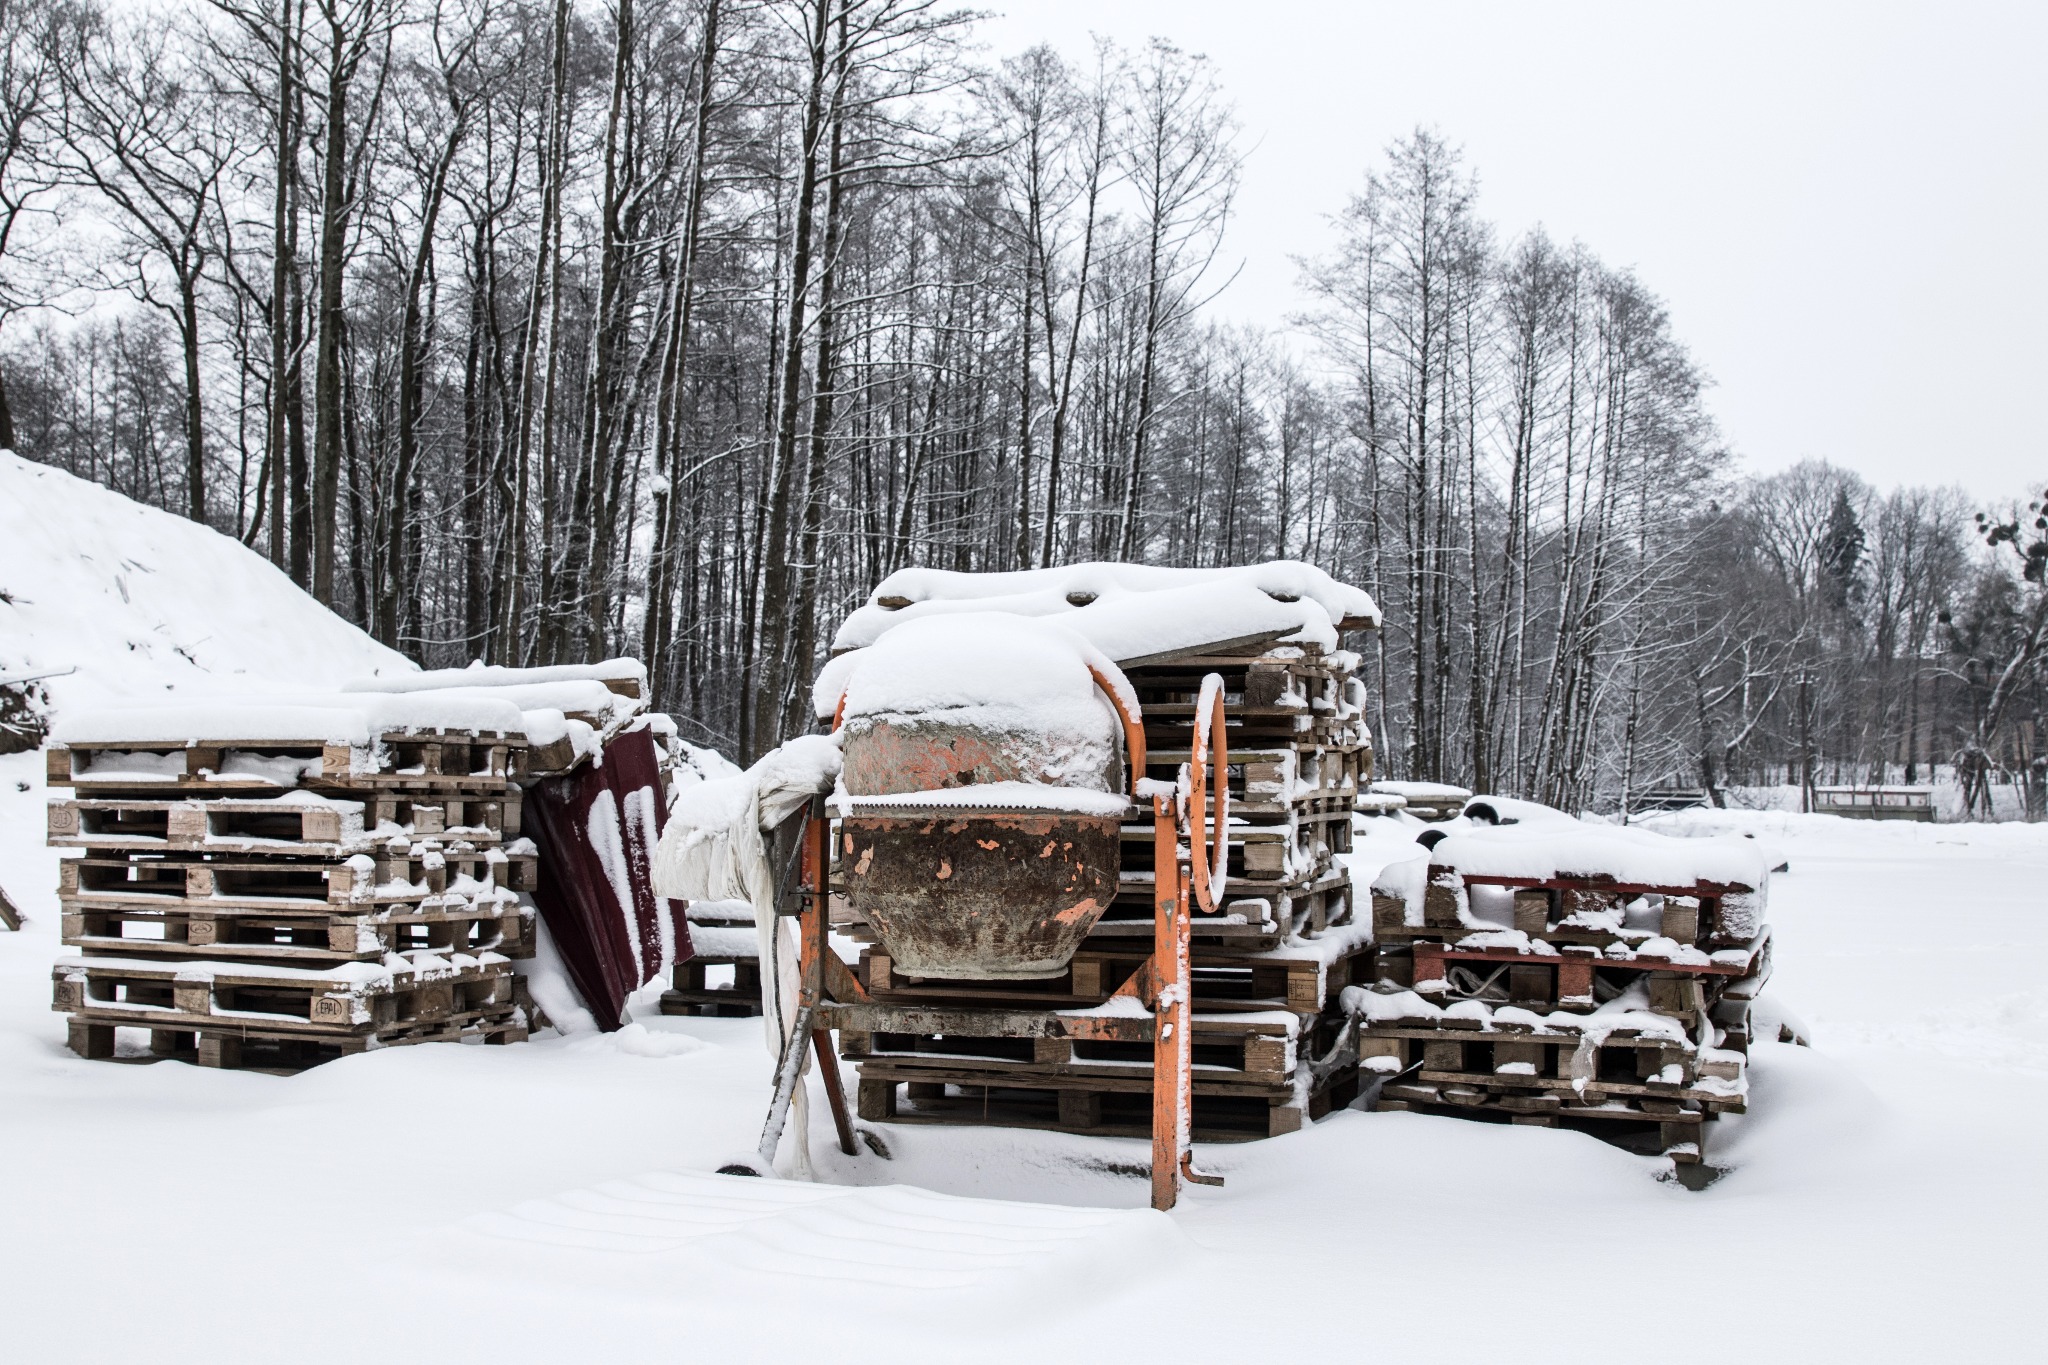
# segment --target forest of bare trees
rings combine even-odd
[[[60,0],[0,0],[0,444],[236,536],[365,630],[428,665],[639,655],[693,739],[753,755],[792,730],[833,621],[900,565],[997,570],[1101,558],[1202,565],[1299,556],[1372,590],[1388,622],[1367,644],[1381,772],[1608,808],[1648,788],[1928,779],[1939,766],[1983,804],[2005,784],[2038,816],[2048,789],[2047,597],[2040,508],[1981,508],[1946,488],[1872,489],[1851,472],[1814,461],[1762,479],[1740,473],[1702,403],[1706,382],[1649,285],[1578,244],[1487,223],[1459,149],[1430,130],[1358,155],[1359,191],[1327,225],[1304,225],[1303,313],[1284,336],[1215,320],[1233,268],[1221,245],[1246,150],[1209,62],[1166,43],[989,57],[967,16],[928,0],[216,0],[158,11]]]

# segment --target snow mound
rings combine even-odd
[[[55,714],[124,701],[330,687],[337,676],[412,674],[417,666],[323,607],[266,560],[227,535],[144,505],[69,474],[0,450],[0,677],[73,669],[44,683]]]

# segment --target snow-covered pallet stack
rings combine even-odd
[[[1710,1118],[1745,1108],[1751,1006],[1770,969],[1770,937],[1762,918],[1770,867],[1751,841],[1673,839],[1640,831],[1596,828],[1555,817],[1525,825],[1460,831],[1383,872],[1372,890],[1378,983],[1348,992],[1346,1003],[1359,1018],[1362,1065],[1384,1081],[1377,1106],[1587,1128],[1618,1139],[1653,1134],[1660,1150],[1684,1163],[1702,1160]]]
[[[1372,760],[1356,654],[1307,642],[1200,653],[1164,663],[1130,665],[1124,669],[1140,699],[1145,722],[1149,775],[1170,781],[1188,760],[1195,702],[1206,673],[1223,678],[1229,739],[1231,836],[1228,867],[1230,887],[1219,923],[1197,922],[1202,940],[1249,949],[1272,948],[1299,934],[1313,936],[1352,920],[1351,882],[1335,857],[1350,850],[1352,814],[1359,793],[1371,780]],[[1095,936],[1150,935],[1150,829],[1135,825],[1126,831],[1125,886]]]
[[[644,710],[644,673],[633,660],[561,669],[466,669],[362,679],[332,693],[116,708],[65,718],[47,752],[49,786],[73,791],[49,802],[48,843],[78,853],[60,866],[64,943],[78,951],[54,967],[54,1007],[70,1016],[70,1045],[85,1057],[112,1057],[117,1027],[148,1029],[152,1052],[217,1065],[299,1066],[378,1046],[429,1041],[524,1039],[532,1010],[510,961],[534,954],[537,848],[522,832],[523,784],[575,767]]]
[[[929,1030],[914,1034],[842,1033],[842,1056],[859,1064],[858,1108],[863,1119],[1057,1128],[1073,1132],[1143,1137],[1149,1130],[1152,1087],[1152,1042],[1079,1041],[1046,1035],[1045,1023],[1058,1012],[1098,1006],[1146,960],[1145,950],[1081,950],[1066,975],[1044,982],[914,981],[896,974],[879,945],[862,951],[862,982],[877,1002],[919,1006]],[[1241,1140],[1293,1132],[1357,1094],[1357,1053],[1348,1015],[1338,1002],[1354,971],[1366,979],[1372,956],[1362,924],[1265,951],[1240,952],[1198,940],[1192,947],[1193,1134],[1204,1141]],[[968,1036],[949,1027],[949,1011],[1000,1011],[1012,1021],[1007,1037]]]
[[[84,1057],[112,1057],[117,1026],[149,1029],[152,1052],[217,1065],[299,1065],[379,1045],[477,1037],[500,1043],[525,1037],[526,1021],[508,959],[533,952],[533,915],[517,895],[535,884],[533,845],[520,837],[519,777],[528,754],[516,709],[469,725],[398,698],[364,697],[362,706],[253,705],[239,710],[173,707],[85,716],[48,750],[49,784],[76,794],[49,802],[49,843],[82,852],[60,867],[64,941],[80,951],[54,968],[54,1008],[70,1015],[70,1045]]]
[[[1192,940],[1195,1135],[1206,1140],[1255,1138],[1291,1131],[1354,1097],[1357,1081],[1353,1028],[1338,998],[1352,980],[1371,981],[1370,927],[1354,914],[1350,879],[1336,857],[1350,849],[1352,811],[1373,770],[1356,654],[1337,647],[1340,631],[1377,623],[1371,599],[1298,564],[1195,572],[1092,565],[1016,574],[967,575],[915,570],[892,576],[838,634],[838,649],[868,645],[894,620],[978,609],[1057,619],[1116,659],[1141,703],[1150,778],[1172,782],[1189,759],[1197,696],[1207,673],[1224,679],[1230,770],[1229,880],[1219,915],[1195,917]],[[862,982],[876,1001],[929,1009],[931,1028],[918,1034],[842,1034],[843,1056],[859,1063],[859,1110],[864,1119],[1045,1127],[1125,1136],[1150,1131],[1152,1043],[1068,1040],[1046,1024],[1058,1012],[1102,1006],[1152,952],[1153,826],[1134,814],[1124,826],[1118,896],[1060,977],[1033,981],[914,980],[901,975],[874,931],[855,918]],[[949,1011],[1000,1011],[1011,1021],[1004,1037],[946,1028]]]

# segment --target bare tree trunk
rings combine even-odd
[[[528,655],[522,639],[533,572],[530,529],[536,443],[542,491],[540,562],[544,581],[538,606],[543,615],[549,610],[549,560],[552,550],[552,460],[561,273],[562,183],[566,175],[570,16],[569,0],[554,0],[550,63],[549,100],[537,159],[542,200],[534,272],[522,338],[512,525],[509,536],[513,551],[512,586],[505,599],[505,618],[498,630],[499,662],[515,663]]]
[[[813,253],[813,223],[818,182],[818,162],[826,108],[829,24],[835,0],[807,0],[813,15],[808,41],[810,70],[806,99],[791,246],[791,267],[774,444],[767,489],[768,515],[763,548],[765,569],[762,580],[759,643],[748,668],[758,698],[757,723],[779,724],[791,663],[791,611],[789,537],[799,402]],[[747,737],[750,758],[779,741],[779,737],[755,733]]]
[[[671,287],[671,304],[656,413],[655,451],[668,480],[650,554],[650,580],[642,646],[656,704],[666,703],[671,684],[669,656],[674,625],[680,508],[687,479],[684,400],[699,245],[708,176],[709,136],[719,52],[722,0],[708,0],[698,61],[698,85],[692,125],[691,173],[682,213],[681,239]]]
[[[355,40],[344,32],[337,0],[321,0],[328,30],[329,58],[325,96],[318,311],[315,366],[313,478],[313,596],[328,607],[335,605],[337,506],[342,456],[343,410],[341,360],[345,257],[350,206],[346,197],[349,92],[359,54],[350,53]]]
[[[290,564],[288,543],[287,406],[292,389],[288,381],[290,280],[294,270],[291,195],[297,160],[295,109],[296,52],[292,25],[294,7],[302,0],[279,0],[278,58],[275,121],[271,298],[270,396],[266,451],[269,472],[271,516],[269,547],[271,561],[283,569]],[[292,489],[302,499],[303,487]]]
[[[819,293],[818,336],[814,366],[813,399],[804,503],[800,527],[792,654],[794,663],[808,666],[815,656],[815,639],[821,572],[821,534],[827,499],[828,455],[834,417],[837,307],[835,289],[841,267],[842,223],[848,191],[843,176],[845,110],[835,106],[831,119],[831,140],[826,181],[828,200]],[[843,7],[840,16],[835,90],[841,100],[846,86],[847,22]],[[799,718],[786,703],[782,723],[785,731],[798,724]],[[803,670],[793,675],[794,691],[802,693]]]

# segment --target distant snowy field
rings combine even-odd
[[[32,922],[0,940],[0,1238],[10,1255],[0,1306],[0,1359],[26,1361],[786,1359],[805,1348],[842,1360],[1067,1360],[1130,1350],[1149,1360],[1576,1360],[1646,1352],[1774,1361],[2036,1359],[2041,1227],[2048,1218],[2048,984],[2048,827],[1867,825],[1771,813],[1687,813],[1666,828],[1743,828],[1784,849],[1792,868],[1773,883],[1777,998],[1812,1027],[1815,1047],[1760,1046],[1750,1116],[1724,1121],[1710,1154],[1732,1171],[1703,1193],[1658,1179],[1659,1164],[1566,1132],[1346,1111],[1285,1139],[1201,1150],[1228,1187],[1192,1190],[1172,1217],[1145,1210],[1144,1143],[1014,1131],[882,1126],[893,1159],[838,1157],[821,1096],[813,1107],[830,1186],[742,1180],[706,1174],[753,1142],[768,1090],[758,1021],[667,1019],[642,995],[638,1024],[612,1037],[545,1038],[523,1046],[396,1048],[289,1077],[76,1060],[47,1001],[57,942],[54,853],[44,849],[40,755],[0,758],[0,877]]]

